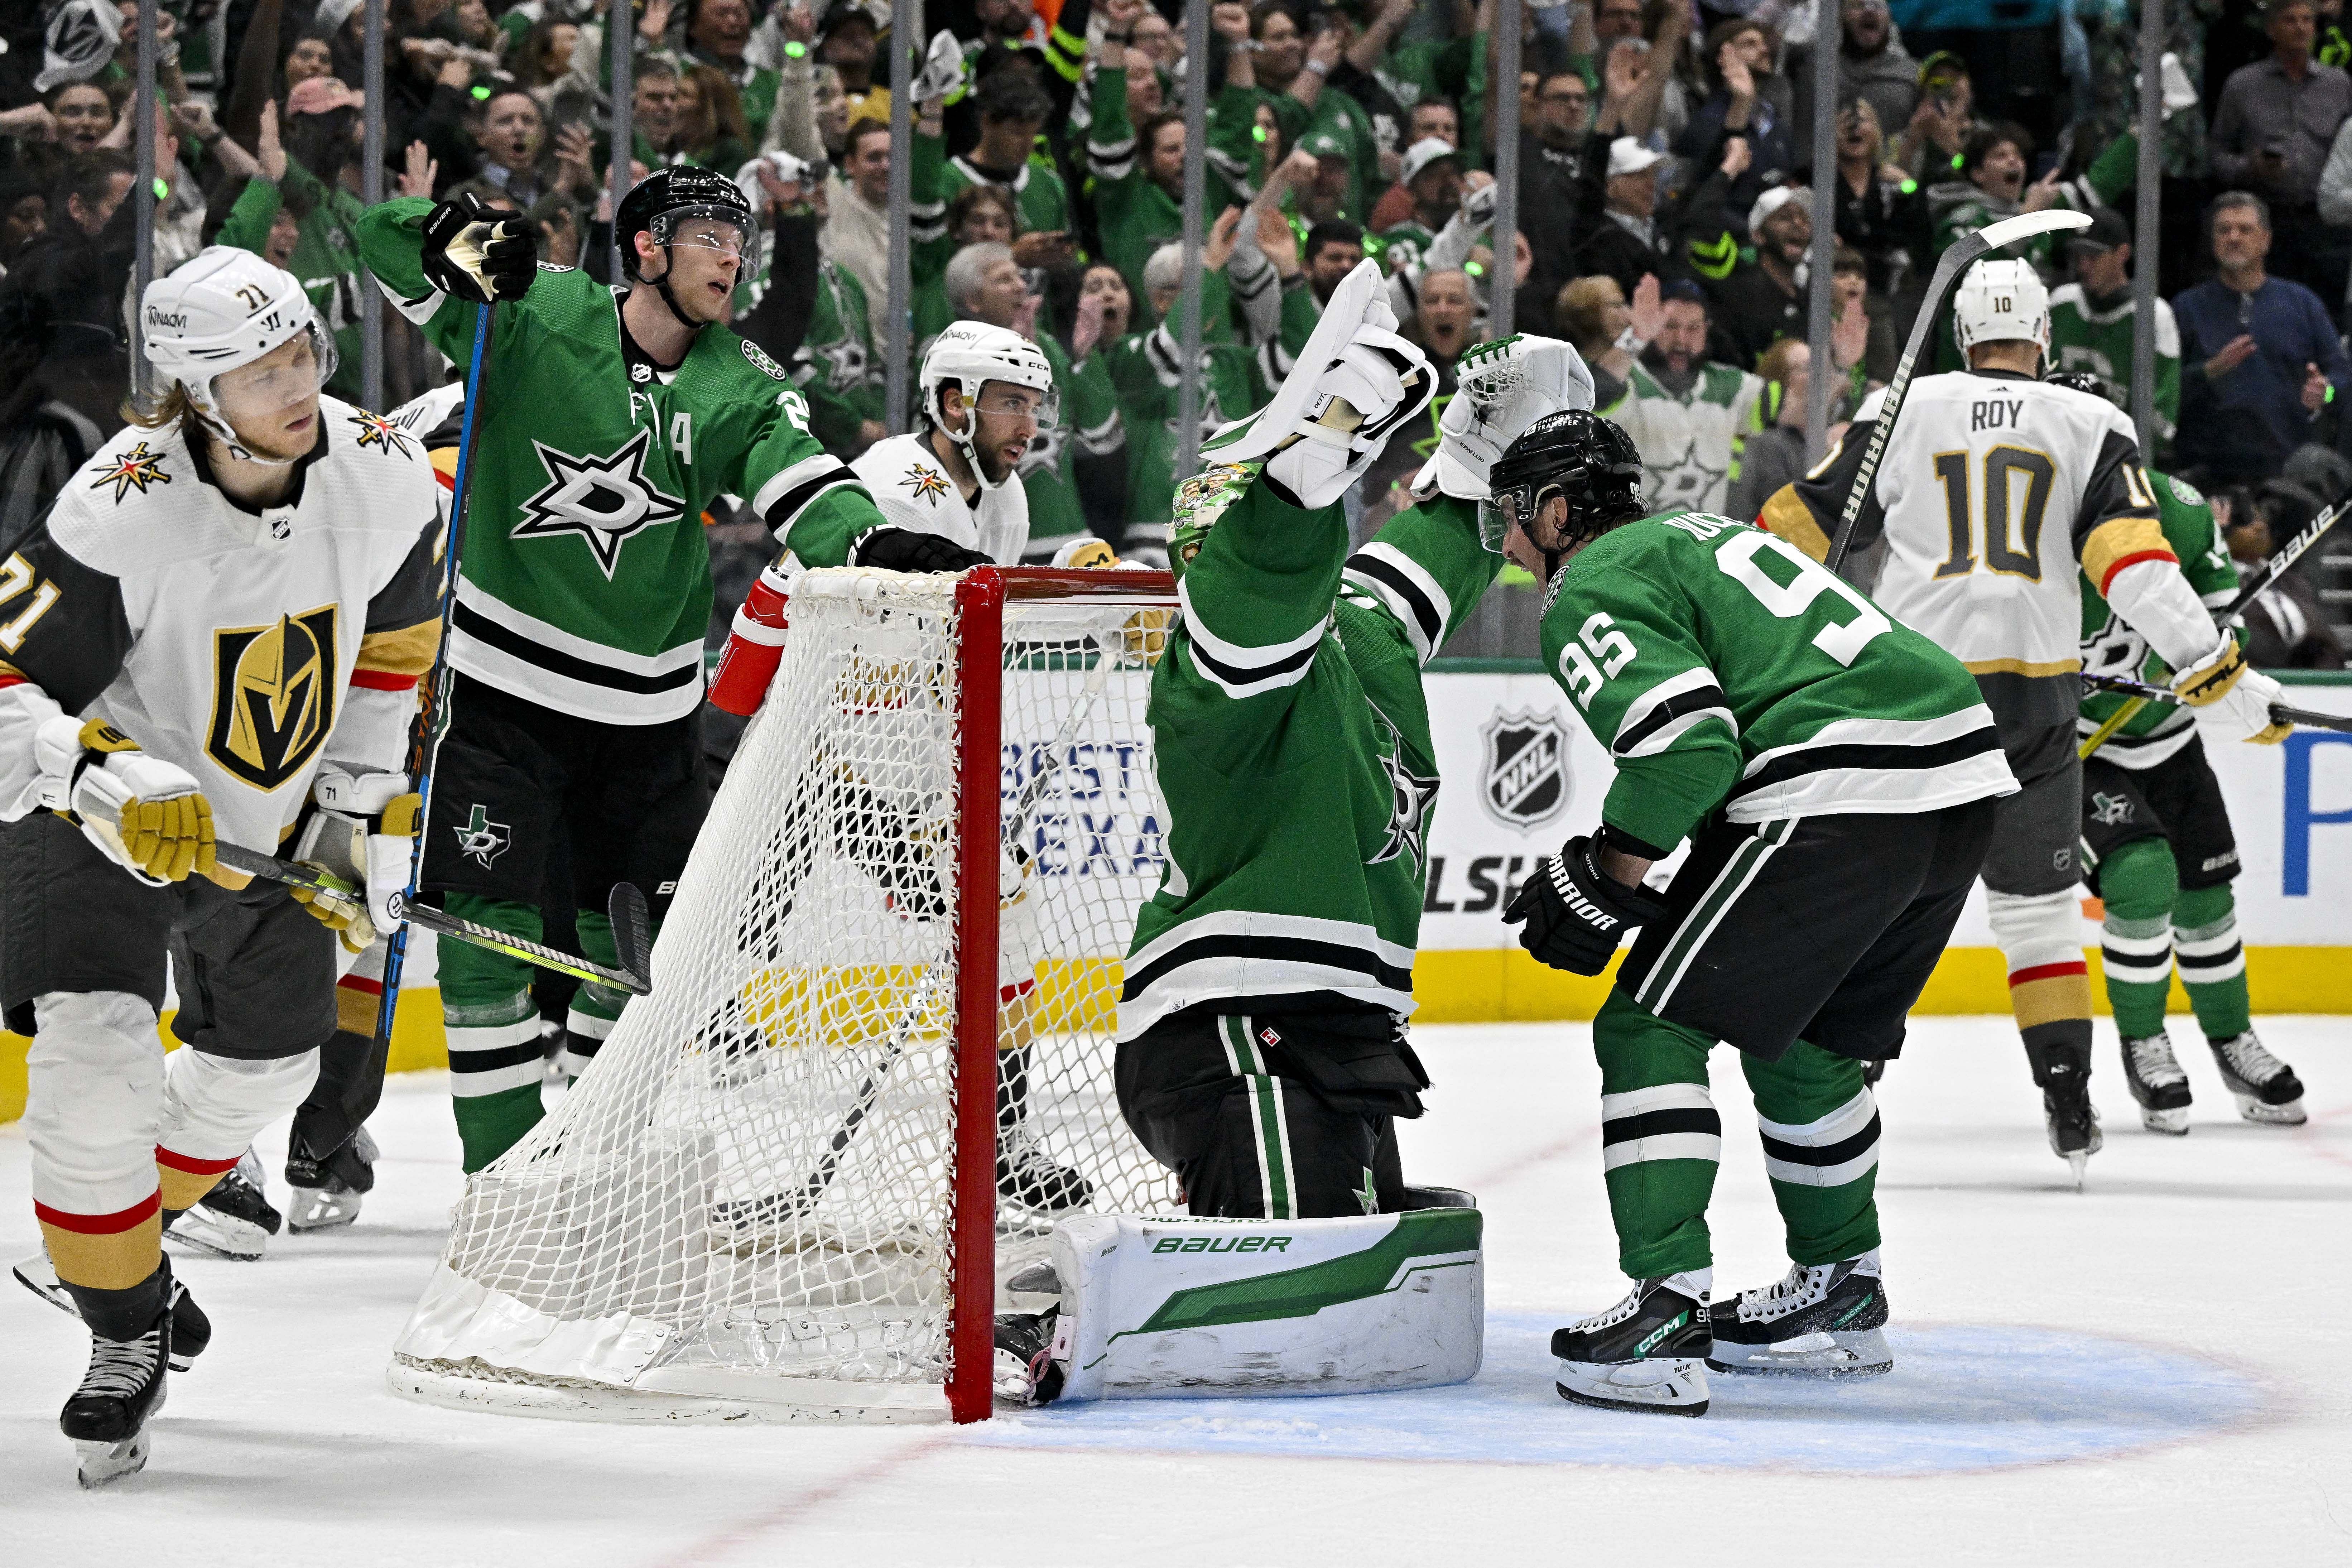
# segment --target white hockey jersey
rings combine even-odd
[[[2073,725],[2079,700],[2080,566],[2116,607],[2178,669],[2206,657],[2216,639],[2211,622],[2166,542],[2129,419],[2104,398],[2011,372],[1976,371],[1926,376],[1910,386],[1854,530],[1857,548],[1885,537],[1885,560],[1872,596],[1883,609],[1954,654],[1978,677],[2003,725]],[[1770,498],[1759,521],[1819,560],[1825,556],[1884,404],[1883,391],[1865,403],[1841,443],[1810,475]]]
[[[998,564],[1018,565],[1028,542],[1029,517],[1026,491],[1016,478],[992,490],[983,489],[977,510],[967,502],[924,433],[897,436],[876,444],[850,465],[871,494],[887,521],[895,526],[943,537],[986,554]]]
[[[289,500],[254,513],[227,500],[177,429],[124,428],[69,479],[40,525],[0,572],[0,821],[17,820],[38,806],[34,731],[56,714],[103,716],[148,752],[190,772],[211,802],[219,837],[251,849],[277,853],[305,805],[320,763],[331,760],[360,770],[404,768],[418,682],[438,648],[442,495],[421,446],[388,420],[322,396],[320,444],[298,469]]]

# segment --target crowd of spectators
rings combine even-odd
[[[1445,377],[1471,343],[1517,329],[1572,340],[1649,466],[1651,500],[1746,514],[1805,464],[1808,389],[1824,376],[1836,420],[1889,377],[1941,247],[1999,217],[2064,205],[2090,214],[2091,227],[2026,251],[2053,288],[2053,363],[2095,374],[2122,404],[2132,387],[2136,276],[2157,268],[2154,462],[2233,500],[2233,550],[2333,498],[2326,458],[2352,453],[2352,365],[2343,343],[2352,250],[2352,44],[2338,0],[2172,0],[2158,128],[2137,125],[2139,16],[2136,0],[1838,0],[1834,167],[1813,169],[1814,0],[1526,0],[1519,81],[1499,82],[1494,0],[1209,0],[1207,58],[1187,58],[1182,0],[937,0],[917,40],[909,163],[913,352],[958,316],[1013,327],[1045,346],[1065,384],[1061,428],[1042,433],[1024,468],[1041,549],[1084,530],[1148,556],[1168,523],[1180,386],[1193,378],[1204,432],[1270,397],[1336,283],[1365,257],[1379,260],[1402,318]],[[381,121],[385,196],[473,194],[530,216],[546,261],[604,275],[610,248],[613,28],[628,17],[630,173],[691,163],[737,178],[768,235],[738,289],[737,325],[793,367],[822,438],[846,458],[884,437],[891,165],[888,5],[877,0],[388,0],[383,103],[363,100],[362,0],[162,0],[152,262],[161,273],[210,242],[247,247],[297,273],[341,343],[336,394],[359,398],[363,274],[352,244],[368,119]],[[136,0],[31,0],[0,9],[0,536],[18,531],[122,416],[134,258]],[[1202,353],[1188,363],[1177,343],[1187,79],[1208,73]],[[449,368],[386,311],[385,403],[437,385]],[[1495,235],[1496,91],[1517,92],[1517,234]],[[1349,503],[1362,527],[1396,507],[1435,431],[1411,434]],[[2158,137],[2165,243],[2140,257],[2132,225],[2142,134]],[[1835,236],[1829,364],[1811,354],[1812,237],[1825,223]],[[2332,602],[2309,597],[2289,650],[2306,660],[2334,648]],[[1516,278],[1514,320],[1493,319],[1489,280],[1507,264]],[[772,289],[810,308],[761,311]]]

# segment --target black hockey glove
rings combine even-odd
[[[436,289],[477,304],[519,298],[528,289],[537,272],[537,236],[523,215],[492,207],[471,192],[438,203],[426,216],[422,234],[421,269]]]
[[[856,539],[850,551],[847,564],[911,573],[958,573],[971,567],[992,564],[989,555],[966,548],[942,536],[891,526],[872,528]]]
[[[1546,966],[1581,975],[1600,974],[1627,929],[1664,918],[1669,910],[1664,898],[1643,886],[1627,887],[1599,870],[1594,839],[1582,836],[1567,843],[1558,856],[1539,859],[1501,918],[1507,923],[1527,922],[1519,939],[1522,946]]]

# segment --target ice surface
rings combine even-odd
[[[397,1400],[383,1385],[386,1352],[427,1274],[459,1182],[445,1084],[436,1074],[394,1079],[376,1121],[380,1182],[355,1229],[277,1240],[261,1264],[175,1259],[216,1323],[213,1348],[174,1388],[144,1475],[82,1495],[55,1416],[87,1358],[81,1331],[21,1289],[0,1293],[7,1371],[0,1379],[0,1519],[9,1562],[492,1565],[842,1563],[1612,1563],[1776,1550],[1892,1563],[2352,1563],[2352,1019],[2264,1019],[2264,1038],[2313,1085],[2306,1129],[2242,1124],[2185,1018],[2175,1023],[2198,1099],[2192,1135],[2175,1141],[2139,1131],[2104,1021],[2094,1089],[2108,1137],[2080,1197],[2046,1146],[2021,1051],[2006,1019],[1922,1019],[1882,1089],[1886,1137],[1881,1184],[1897,1371],[1884,1379],[1831,1385],[1717,1376],[1716,1411],[1698,1422],[1574,1409],[1549,1391],[1547,1331],[1621,1294],[1600,1173],[1596,1073],[1581,1026],[1488,1026],[1421,1029],[1415,1043],[1438,1082],[1427,1118],[1402,1130],[1409,1173],[1476,1192],[1488,1216],[1489,1363],[1465,1388],[1339,1399],[1111,1404],[1010,1415],[966,1430],[606,1426],[445,1411]],[[1716,1085],[1727,1131],[1714,1213],[1720,1289],[1765,1282],[1786,1268],[1738,1067],[1719,1055]],[[0,1231],[10,1260],[35,1247],[21,1128],[0,1128]],[[263,1142],[277,1198],[282,1128]]]

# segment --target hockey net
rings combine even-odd
[[[1172,1180],[1127,1132],[1111,1081],[1117,1003],[1137,909],[1158,885],[1164,824],[1143,708],[1176,599],[1165,573],[983,568],[955,578],[853,570],[809,572],[796,587],[782,667],[719,792],[653,952],[654,991],[631,1002],[593,1068],[530,1134],[469,1182],[433,1279],[397,1345],[390,1378],[397,1391],[439,1402],[605,1418],[787,1417],[976,1419],[988,1414],[996,1285],[1066,1211],[1147,1212],[1174,1207]]]

